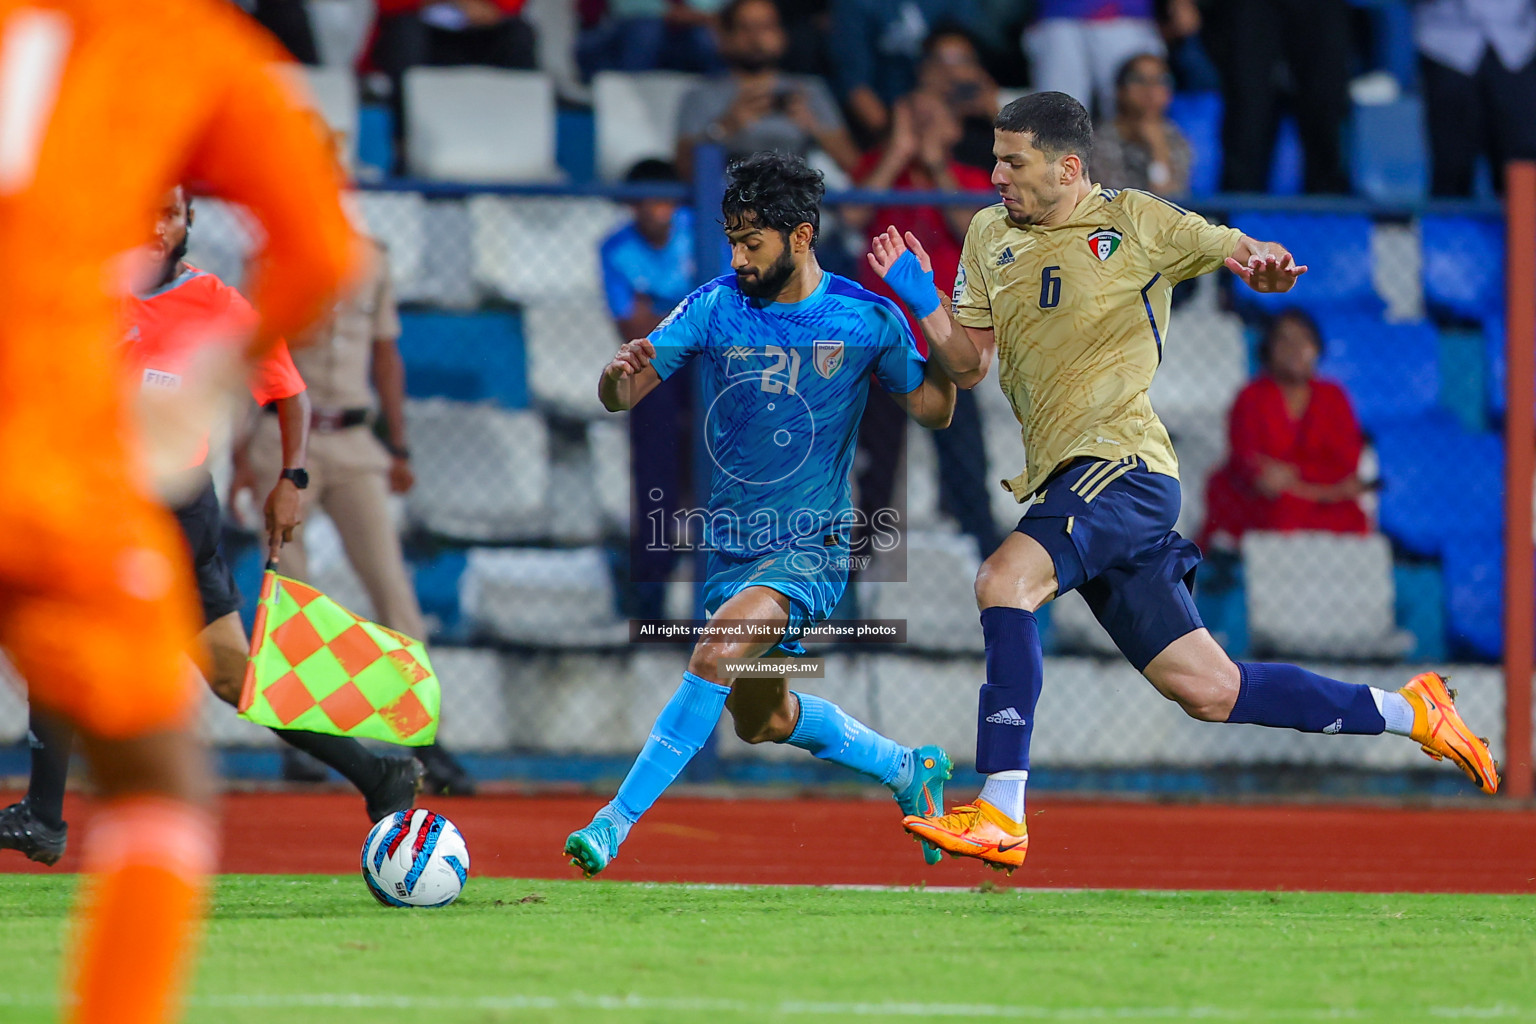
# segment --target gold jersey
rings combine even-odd
[[[1057,467],[1079,455],[1114,460],[1138,455],[1152,471],[1177,477],[1177,461],[1168,435],[1146,396],[1166,341],[1173,284],[1218,269],[1236,247],[1242,232],[1216,225],[1148,192],[1104,189],[1095,185],[1064,224],[1050,227],[1013,225],[1001,204],[977,212],[967,232],[953,298],[955,319],[964,326],[995,331],[1000,384],[1020,424],[1026,459],[1024,472],[1002,484],[1022,503]]]

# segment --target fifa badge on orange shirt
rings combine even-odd
[[[1101,262],[1105,261],[1118,250],[1124,236],[1119,232],[1112,229],[1102,229],[1095,232],[1088,237],[1088,243],[1091,251]]]
[[[817,373],[825,379],[830,379],[835,372],[843,366],[844,356],[844,343],[840,340],[815,340],[813,354],[813,364]]]

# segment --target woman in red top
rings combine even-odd
[[[1207,520],[1200,541],[1202,548],[1233,548],[1246,530],[1315,530],[1345,533],[1368,533],[1370,528],[1358,499],[1364,488],[1357,471],[1362,447],[1361,431],[1346,393],[1341,386],[1315,376],[1323,342],[1314,320],[1304,312],[1293,309],[1280,314],[1268,327],[1260,346],[1261,374],[1236,397],[1229,418],[1229,459],[1207,483]]]

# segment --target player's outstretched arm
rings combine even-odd
[[[965,328],[956,321],[934,284],[931,261],[916,237],[910,231],[904,237],[892,226],[873,238],[867,258],[872,268],[913,312],[929,345],[930,355],[956,385],[970,390],[985,378],[995,347],[992,332]]]
[[[650,362],[656,357],[655,346],[647,339],[635,339],[622,345],[611,362],[605,368],[599,382],[598,393],[603,406],[611,413],[630,409],[660,383],[660,376]]]
[[[1225,265],[1255,291],[1265,293],[1285,293],[1293,287],[1299,277],[1307,272],[1307,266],[1296,264],[1291,253],[1277,242],[1261,242],[1244,235],[1231,255],[1225,261]]]

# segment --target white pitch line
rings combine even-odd
[[[187,1001],[190,1007],[204,1009],[328,1009],[448,1011],[529,1011],[533,1010],[632,1011],[790,1016],[959,1018],[964,1017],[1058,1021],[1135,1020],[1269,1021],[1314,1020],[1350,1020],[1382,1016],[1347,1008],[1264,1010],[1208,1006],[1047,1007],[1018,1005],[897,1002],[830,1002],[784,1001],[775,1004],[739,1000],[597,995],[444,997],[371,993],[271,993],[263,994],[194,995]],[[1536,1009],[1497,1004],[1483,1007],[1431,1007],[1423,1011],[1438,1019],[1536,1019]],[[0,992],[0,1006],[56,1006],[57,994],[13,994]]]

